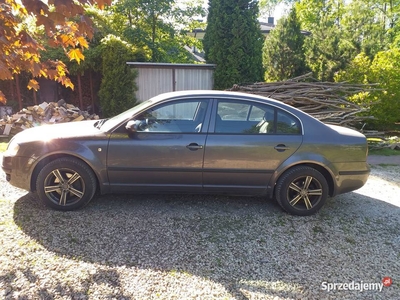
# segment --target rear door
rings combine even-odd
[[[271,176],[281,163],[293,154],[298,148],[302,142],[302,131],[300,121],[292,115],[275,107],[262,103],[253,101],[216,99],[213,107],[209,133],[207,138],[203,172],[203,185],[205,190],[211,192],[230,192],[252,194],[257,194],[265,191]]]

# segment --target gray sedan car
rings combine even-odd
[[[324,124],[302,111],[274,100],[258,96],[240,93],[215,91],[188,91],[162,94],[142,103],[119,115],[109,119],[50,125],[26,130],[13,137],[3,157],[2,167],[10,184],[29,191],[35,191],[38,198],[50,207],[60,210],[71,210],[79,208],[88,203],[96,194],[117,193],[217,193],[274,197],[282,208],[289,213],[299,215],[310,215],[318,211],[326,201],[327,197],[355,190],[363,186],[367,180],[370,171],[366,161],[368,148],[365,136],[351,129]]]

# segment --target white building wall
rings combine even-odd
[[[213,74],[215,65],[197,64],[180,64],[158,63],[144,63],[128,62],[128,64],[139,72],[136,81],[138,88],[136,95],[137,99],[141,102],[159,94],[172,91],[191,90],[209,90],[213,89]]]

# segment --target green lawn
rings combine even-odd
[[[10,137],[6,137],[2,136],[1,138],[0,136],[0,153],[5,152],[6,149],[9,141],[10,139]]]
[[[396,136],[397,137],[389,137],[384,139],[378,138],[367,138],[367,139],[369,146],[369,154],[378,155],[389,156],[400,155],[400,150],[394,150],[387,147],[395,143],[399,143],[400,139]]]
[[[8,143],[6,142],[0,142],[0,153],[4,152],[6,150],[7,146]]]
[[[400,155],[400,150],[395,150],[388,148],[384,148],[382,149],[371,149],[369,150],[369,154],[373,155],[377,155],[390,156]]]
[[[11,139],[8,137],[0,137],[0,153],[4,152],[5,150],[6,152],[8,141]]]

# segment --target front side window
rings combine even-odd
[[[182,133],[189,133],[200,132],[202,128],[208,103],[208,100],[181,100],[170,103],[162,104],[147,110],[134,118],[136,122],[136,131],[139,132],[143,131],[146,132],[159,132]]]

